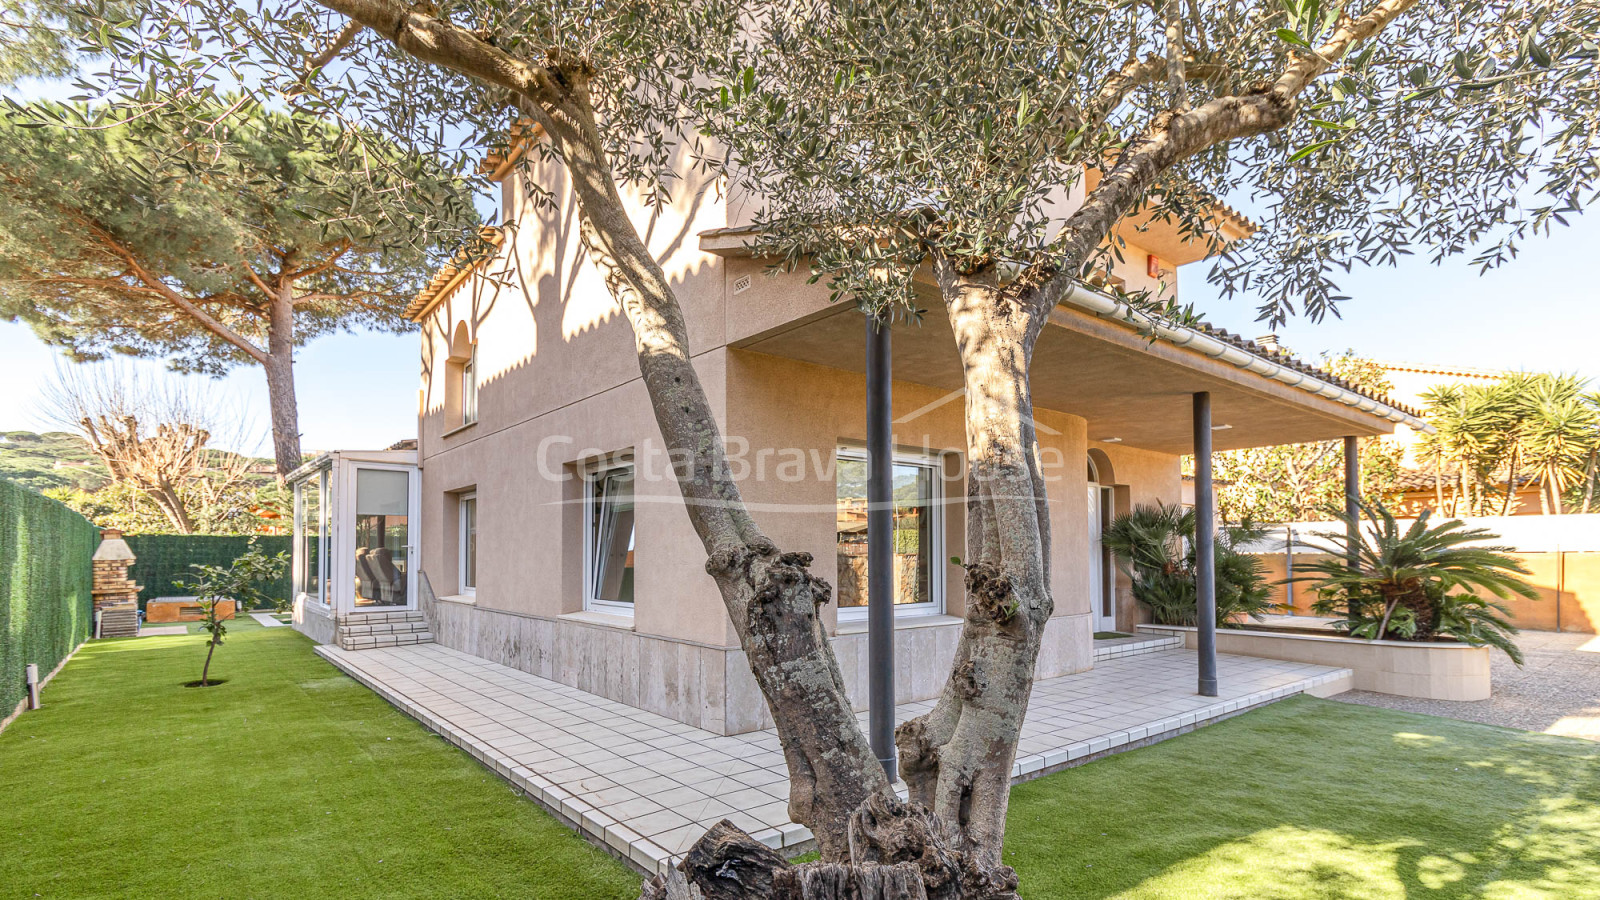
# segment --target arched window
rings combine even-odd
[[[447,387],[447,412],[458,426],[470,425],[478,420],[478,368],[476,356],[476,342],[470,339],[467,322],[458,322],[452,337],[446,369]]]

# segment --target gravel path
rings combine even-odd
[[[1428,714],[1519,729],[1600,741],[1600,636],[1529,631],[1517,636],[1527,664],[1519,670],[1505,655],[1494,650],[1492,667],[1493,695],[1490,700],[1471,702],[1425,700],[1365,691],[1351,691],[1333,698],[1341,701]]]

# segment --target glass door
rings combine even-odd
[[[413,544],[410,531],[413,503],[413,474],[406,469],[356,465],[354,475],[354,605],[358,610],[413,606],[414,602]]]
[[[1111,556],[1103,544],[1102,536],[1112,508],[1109,488],[1090,481],[1087,494],[1089,541],[1089,568],[1091,583],[1091,604],[1093,609],[1096,632],[1116,632],[1115,592],[1113,587],[1115,570]]]

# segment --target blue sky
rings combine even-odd
[[[1600,218],[1588,217],[1547,237],[1528,242],[1518,260],[1482,276],[1462,257],[1436,267],[1417,259],[1393,269],[1356,270],[1340,284],[1352,298],[1341,306],[1342,318],[1315,323],[1296,318],[1279,331],[1282,342],[1304,358],[1351,348],[1368,357],[1386,360],[1576,373],[1600,380],[1595,354],[1600,315],[1595,304],[1600,288]],[[302,349],[296,359],[304,449],[377,448],[415,434],[419,377],[419,336],[363,333],[325,337]],[[24,325],[0,323],[0,430],[44,428],[35,399],[40,385],[50,378],[59,355],[38,341]],[[1206,282],[1204,262],[1180,271],[1180,292],[1215,324],[1250,338],[1264,333],[1249,298],[1220,299]],[[240,368],[223,380],[217,388],[256,419],[260,446],[232,448],[266,453],[267,407],[264,379],[258,368]]]

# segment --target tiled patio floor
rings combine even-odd
[[[317,652],[413,717],[469,752],[572,824],[648,873],[662,870],[713,824],[725,818],[772,846],[797,849],[812,839],[808,829],[790,822],[787,812],[787,775],[778,738],[773,730],[725,737],[432,643],[356,651],[321,645]],[[1221,697],[1207,699],[1195,695],[1196,655],[1184,649],[1158,649],[1101,660],[1089,671],[1036,683],[1013,775],[1025,779],[1175,735],[1257,705],[1303,691],[1325,696],[1349,689],[1350,670],[1235,656],[1220,656]],[[930,709],[933,700],[899,706],[901,721]]]

